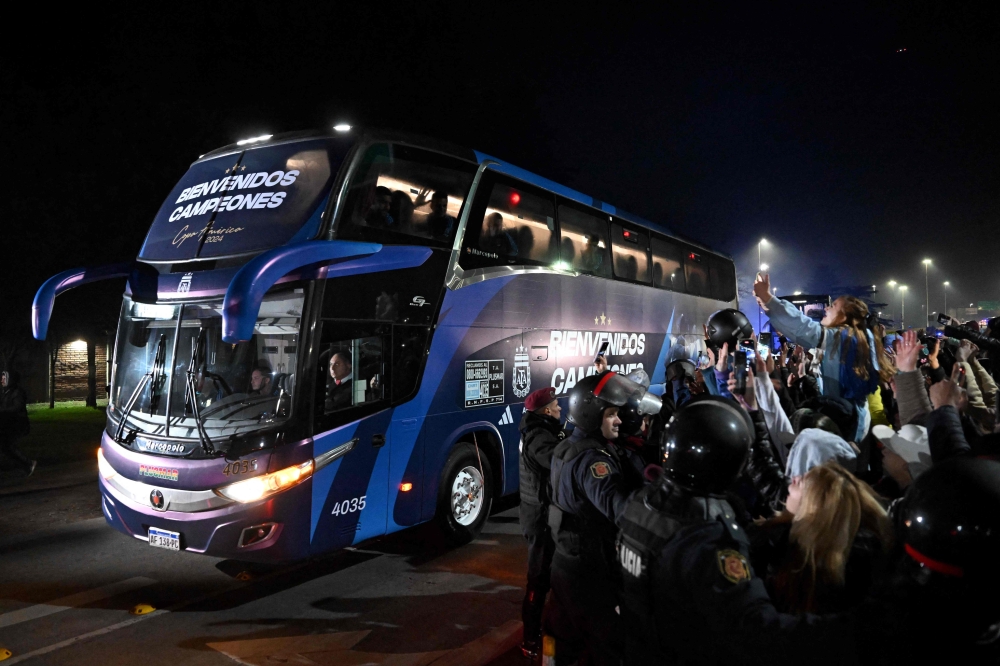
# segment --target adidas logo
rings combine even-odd
[[[514,419],[509,405],[508,405],[505,410],[501,418],[498,422],[498,425],[507,425],[513,423]]]

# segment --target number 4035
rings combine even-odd
[[[332,515],[342,515],[360,511],[364,509],[366,504],[365,502],[366,496],[362,496],[360,497],[354,498],[335,504],[332,511]]]

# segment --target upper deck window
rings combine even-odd
[[[652,237],[653,275],[653,282],[655,286],[681,292],[685,291],[685,276],[682,265],[682,250],[677,244],[657,236]]]
[[[573,270],[604,277],[611,277],[611,264],[608,237],[608,219],[594,212],[585,212],[570,205],[562,204],[558,208],[561,231],[561,260],[571,266]]]
[[[463,267],[477,267],[514,264],[549,265],[557,260],[557,234],[555,222],[554,197],[550,194],[494,173],[486,173],[479,191],[483,193],[471,213],[465,236],[461,262]]]
[[[626,280],[649,283],[648,237],[646,233],[623,227],[617,223],[612,223],[612,241],[615,275]]]
[[[711,293],[708,258],[707,254],[701,251],[688,248],[684,258],[684,266],[687,285],[687,292],[693,295],[707,297],[711,297]]]
[[[337,232],[339,238],[364,240],[388,244],[414,244],[450,247],[453,241],[459,215],[476,169],[474,164],[428,151],[397,144],[376,144],[368,148],[351,179],[344,210]]]

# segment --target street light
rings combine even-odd
[[[944,289],[944,312],[946,315],[948,311],[947,306],[947,294],[950,283],[948,280],[943,283]]]
[[[893,291],[895,292],[896,287],[898,283],[894,280],[890,280],[889,279],[888,284]],[[894,305],[891,309],[890,313],[890,317],[894,320]],[[891,304],[891,300],[890,298],[890,302]]]
[[[901,315],[900,328],[905,330],[905,294],[908,289],[907,285],[900,285],[899,290],[901,294]]]
[[[930,314],[929,307],[929,290],[928,275],[929,267],[932,263],[931,259],[924,259],[922,262],[925,267],[925,316],[923,325],[925,328]]]

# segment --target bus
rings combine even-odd
[[[112,360],[107,422],[98,453],[103,513],[109,526],[153,546],[251,562],[278,562],[305,558],[434,520],[452,543],[468,542],[482,529],[494,500],[518,492],[518,426],[527,394],[550,385],[561,399],[592,370],[596,351],[607,341],[610,368],[622,373],[645,368],[654,383],[662,382],[666,362],[696,358],[704,346],[702,325],[716,309],[737,306],[736,273],[731,258],[670,234],[666,229],[484,153],[406,134],[342,128],[336,130],[257,137],[209,152],[195,160],[162,204],[135,261],[63,272],[44,282],[33,301],[33,335],[44,340],[57,294],[96,280],[127,278]]]

